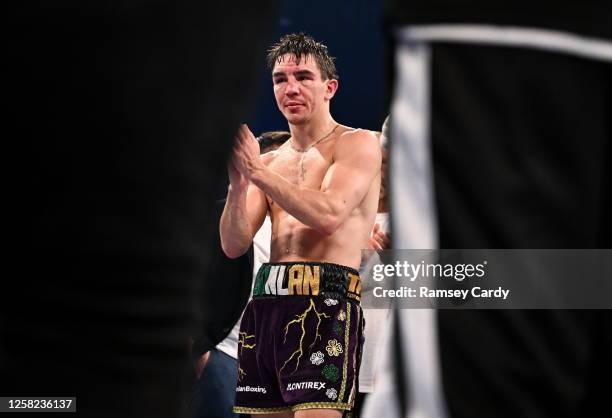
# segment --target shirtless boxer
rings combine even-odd
[[[339,417],[353,406],[361,352],[363,319],[359,304],[361,284],[358,274],[362,248],[366,248],[377,210],[380,182],[381,153],[378,141],[372,132],[339,125],[330,115],[330,102],[338,88],[336,69],[326,47],[303,34],[284,35],[268,54],[277,105],[289,123],[291,138],[277,150],[260,157],[258,145],[251,131],[244,124],[240,127],[229,169],[230,183],[226,205],[219,225],[223,250],[230,257],[237,257],[246,251],[268,212],[272,220],[271,261],[260,268],[254,287],[253,298],[245,310],[239,336],[239,372],[234,411],[238,413],[267,414],[271,417]]]

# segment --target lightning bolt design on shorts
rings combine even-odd
[[[299,324],[301,329],[301,334],[298,347],[284,363],[279,372],[283,370],[292,359],[297,356],[296,364],[292,374],[298,369],[300,360],[303,355],[303,349],[304,339],[306,335],[305,322],[311,312],[316,316],[317,322],[314,339],[308,348],[311,349],[317,340],[322,338],[319,333],[319,329],[322,318],[329,318],[329,315],[322,312],[318,312],[312,299],[310,299],[310,303],[307,309],[301,315],[296,315],[296,319],[289,322],[284,328],[285,332],[284,337],[284,344],[286,341],[287,335],[289,328],[292,324]]]

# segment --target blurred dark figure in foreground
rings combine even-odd
[[[218,280],[209,280],[208,293],[215,295],[232,295],[233,299],[243,301],[243,304],[229,303],[227,299],[219,297],[212,299],[208,294],[204,294],[203,298],[210,301],[210,308],[224,318],[235,318],[234,323],[220,322],[217,315],[206,318],[204,322],[203,335],[195,337],[192,352],[195,363],[195,371],[196,377],[191,404],[193,418],[228,418],[240,416],[233,413],[233,408],[238,376],[238,366],[237,362],[240,320],[250,294],[255,276],[262,263],[269,261],[271,228],[268,216],[255,236],[251,246],[247,253],[235,259],[229,259],[221,249],[220,234],[213,234],[211,250],[215,255],[209,264],[207,276]],[[292,136],[287,131],[272,131],[263,133],[257,137],[261,154],[276,150]],[[225,197],[215,203],[216,219],[220,219],[225,203]],[[238,280],[225,280],[225,276],[230,274]],[[211,340],[205,336],[214,336]],[[216,346],[212,341],[219,342]],[[224,185],[229,184],[229,178]]]
[[[183,415],[193,369],[189,357],[189,338],[202,324],[202,317],[216,316],[199,297],[210,251],[210,237],[217,232],[218,218],[213,217],[214,192],[226,169],[225,163],[237,125],[246,116],[257,72],[252,70],[265,52],[266,30],[275,26],[275,1],[233,2],[228,10],[221,2],[181,1],[55,1],[13,6],[8,14],[12,32],[9,55],[12,69],[8,100],[16,114],[13,141],[25,150],[17,155],[21,170],[31,176],[27,185],[30,245],[20,250],[24,257],[18,289],[3,307],[0,355],[1,396],[77,396],[77,417],[177,417]],[[208,294],[213,298],[227,297],[227,304],[244,303],[231,295]],[[236,321],[217,316],[218,323]]]
[[[588,1],[566,3],[549,0],[484,1],[432,0],[398,1],[387,1],[387,19],[395,41],[395,83],[391,119],[391,218],[394,248],[468,248],[569,249],[610,248],[612,233],[611,135],[612,17],[610,2]],[[550,418],[595,416],[599,410],[609,410],[607,384],[611,371],[612,333],[610,311],[584,310],[403,310],[398,312],[393,350],[387,356],[391,373],[387,390],[381,390],[365,405],[365,416],[451,418],[497,417]],[[576,277],[576,287],[590,278]]]

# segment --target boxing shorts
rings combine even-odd
[[[253,297],[245,309],[240,327],[238,349],[238,379],[234,412],[248,414],[273,413],[313,408],[348,410],[352,408],[358,386],[357,380],[360,366],[364,321],[360,303],[361,282],[357,270],[336,264],[311,262],[266,263],[258,270],[253,291]]]

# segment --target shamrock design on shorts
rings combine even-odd
[[[337,318],[340,321],[344,321],[346,318],[346,314],[344,310],[342,310],[338,313]]]
[[[336,400],[337,398],[337,393],[336,389],[332,388],[328,388],[326,392],[327,397],[332,400]]]
[[[311,354],[310,360],[313,365],[319,365],[323,363],[324,361],[324,354],[320,351]]]
[[[338,367],[333,364],[327,364],[327,365],[323,367],[322,374],[325,378],[332,382],[336,382],[338,379],[339,375],[339,371]]]
[[[341,336],[342,334],[343,328],[340,323],[336,322],[333,325],[333,330],[335,334]]]
[[[337,305],[339,300],[328,298],[324,300],[324,303],[328,306]]]
[[[333,339],[328,341],[328,345],[326,346],[326,350],[329,356],[339,356],[343,351],[342,345],[335,339]]]

